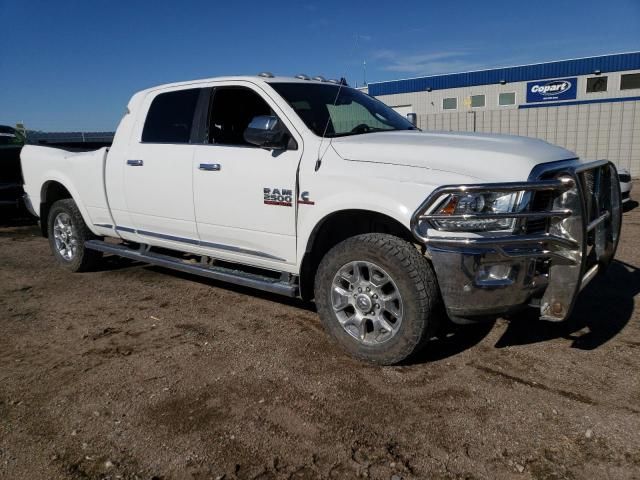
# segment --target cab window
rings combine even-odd
[[[153,143],[189,143],[197,103],[201,89],[187,89],[159,94],[152,102],[147,115],[142,135],[142,142]]]
[[[273,111],[260,95],[247,87],[221,87],[214,90],[210,104],[208,126],[208,143],[212,144],[246,146],[255,147],[244,140],[244,132],[253,118],[257,116],[268,115],[274,115]]]

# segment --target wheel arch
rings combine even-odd
[[[42,237],[48,237],[48,219],[50,208],[56,201],[64,199],[72,199],[75,201],[79,208],[81,208],[69,189],[64,184],[58,180],[48,180],[42,184],[40,195],[40,226]]]
[[[320,262],[326,253],[340,242],[356,235],[367,233],[388,233],[403,239],[411,243],[415,243],[415,239],[407,226],[391,216],[375,211],[363,209],[346,209],[330,213],[321,219],[314,227],[308,239],[300,269],[300,296],[306,300],[311,300],[313,296],[315,277],[315,273]]]

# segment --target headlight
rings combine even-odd
[[[440,203],[430,214],[438,217],[431,219],[432,224],[438,229],[450,231],[480,231],[513,230],[515,226],[516,218],[502,217],[498,214],[504,214],[514,212],[523,193],[524,192],[495,192],[467,193],[463,192],[446,195]],[[445,217],[452,216],[451,220]]]

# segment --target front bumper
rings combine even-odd
[[[555,321],[564,320],[571,314],[577,295],[587,283],[613,259],[618,243],[621,222],[620,191],[615,165],[605,160],[586,164],[569,161],[542,165],[533,171],[528,182],[470,186],[447,186],[436,190],[415,213],[412,223],[413,234],[425,243],[436,272],[441,292],[449,315],[454,319],[472,319],[503,314],[531,305],[540,308],[540,318]],[[439,217],[431,213],[444,192],[483,191],[525,191],[519,211],[498,215],[517,219],[517,227],[512,234],[458,235],[436,230],[429,221]],[[543,207],[535,198],[545,198],[547,203]]]

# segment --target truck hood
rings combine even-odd
[[[415,167],[444,171],[469,176],[485,181],[497,182],[526,180],[534,167],[538,164],[575,158],[575,154],[567,150],[537,139],[507,135],[465,133],[403,131],[380,132],[336,138],[332,139],[332,146],[344,160],[381,163]]]

